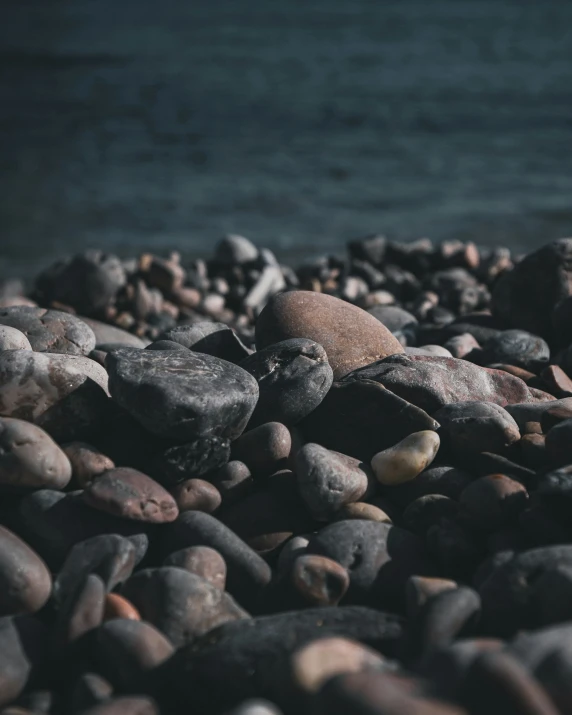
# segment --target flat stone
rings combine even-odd
[[[100,365],[82,356],[41,353],[24,350],[0,352],[0,415],[24,420],[35,423],[58,441],[66,441],[91,433],[98,428],[108,404],[107,373]]]
[[[5,325],[0,325],[0,351],[7,350],[32,350],[32,347],[28,339],[25,334],[16,328]]]
[[[118,327],[87,317],[77,316],[91,328],[94,333],[96,341],[95,349],[112,344],[117,346],[145,348],[148,342],[131,333]]]
[[[458,402],[444,406],[435,413],[435,418],[441,425],[440,433],[444,442],[451,445],[456,454],[463,456],[477,452],[502,452],[504,448],[518,441],[521,437],[518,425],[510,413],[497,404],[490,402]]]
[[[32,423],[3,416],[0,420],[0,486],[11,488],[44,488],[63,489],[71,479],[72,468],[69,460],[65,454],[46,432]]]
[[[245,427],[255,407],[258,397],[258,385],[255,379],[240,367],[214,357],[190,351],[188,354],[166,351],[142,351],[126,348],[109,354],[105,362],[109,373],[109,387],[113,399],[152,433],[174,440],[191,441],[200,437],[221,437],[233,439],[239,436]]]
[[[309,510],[316,518],[326,520],[346,504],[358,501],[369,494],[374,488],[373,474],[367,465],[354,458],[327,449],[317,444],[308,443],[297,452],[295,459],[298,488],[301,496]]]
[[[49,598],[52,586],[51,575],[42,559],[21,539],[5,527],[0,526],[0,616],[17,615],[23,613],[32,613],[41,609]]]
[[[0,324],[13,327],[21,331],[28,339],[34,351],[39,352],[62,353],[72,355],[88,355],[96,346],[95,336],[91,328],[77,317],[60,311],[20,306],[0,309]]]
[[[481,402],[492,402],[502,406],[515,403],[549,401],[553,399],[551,395],[530,389],[522,380],[504,372],[480,367],[463,360],[452,358],[402,355],[393,355],[372,365],[356,370],[345,377],[344,382],[363,380],[377,381],[389,390],[411,403],[432,414],[445,405],[450,403],[474,401]]]
[[[177,649],[218,626],[229,621],[249,618],[248,614],[239,606],[229,594],[215,587],[195,574],[177,567],[165,566],[159,568],[145,569],[134,574],[125,584],[122,589],[122,594],[132,602],[144,619],[152,624],[162,632]]]
[[[223,323],[208,321],[204,321],[187,325],[181,325],[163,332],[158,339],[171,341],[193,351],[214,356],[237,364],[249,356],[251,352],[242,342],[236,333],[228,326]]]
[[[324,348],[336,380],[351,371],[393,354],[403,352],[402,346],[390,332],[371,315],[359,308],[332,296],[306,291],[293,291],[280,294],[272,298],[261,313],[256,325],[256,344],[259,349],[292,338],[304,338],[315,341]]]
[[[172,521],[176,519],[179,513],[175,499],[158,483],[138,470],[126,467],[121,467],[110,470],[95,478],[84,487],[83,498],[86,504],[95,508],[123,518],[158,524]]]
[[[255,377],[259,385],[259,399],[251,420],[252,426],[275,421],[291,426],[296,424],[315,409],[323,400],[332,384],[333,372],[323,347],[310,339],[295,338],[276,343],[256,352],[242,361],[240,366]]]
[[[440,445],[439,435],[433,431],[423,431],[411,434],[392,447],[378,453],[372,458],[371,467],[379,483],[388,486],[398,485],[413,479],[428,467],[435,457]]]

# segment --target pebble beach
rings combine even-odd
[[[525,255],[459,240],[400,243],[376,234],[348,242],[344,255],[324,255],[293,265],[244,236],[230,234],[200,259],[145,253],[126,258],[92,249],[45,266],[27,286],[15,277],[0,281],[0,715],[571,715],[572,706],[572,238],[550,241]]]

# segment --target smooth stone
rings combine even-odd
[[[448,579],[433,577],[411,576],[408,580],[406,586],[407,614],[410,619],[414,617],[428,601],[441,593],[455,589],[459,586],[455,581]]]
[[[0,526],[0,616],[9,616],[27,613],[33,613],[41,609],[47,601],[50,595],[52,587],[51,575],[42,559],[22,540],[4,526]]]
[[[98,628],[93,649],[93,659],[100,673],[120,692],[142,692],[153,671],[173,655],[175,650],[168,638],[152,625],[143,621],[123,619],[116,619],[104,623]]]
[[[188,349],[178,343],[171,340],[161,339],[162,340],[157,340],[149,344],[145,349],[147,350],[160,351],[164,350],[169,351],[181,352],[185,353]]]
[[[24,333],[16,328],[0,324],[0,351],[7,350],[33,350],[30,342]]]
[[[348,572],[338,563],[326,557],[312,554],[305,554],[297,557],[292,565],[291,580],[294,587],[308,607],[317,607],[334,606],[338,604],[348,590],[350,581]]]
[[[190,442],[169,447],[154,457],[151,469],[153,476],[159,481],[167,485],[176,485],[190,478],[202,477],[223,466],[230,460],[231,448],[229,439],[213,436],[202,436]]]
[[[389,330],[393,333],[400,331],[405,331],[410,332],[414,337],[416,327],[418,323],[417,318],[406,310],[397,306],[389,305],[376,305],[368,309],[368,313],[372,315]]]
[[[105,369],[92,360],[81,356],[44,353],[21,350],[0,352],[0,415],[33,422],[42,428],[58,442],[79,438],[98,429],[108,404],[108,378]]]
[[[552,394],[564,397],[572,395],[572,381],[562,368],[557,365],[550,365],[542,371],[541,378],[546,385],[546,389]]]
[[[488,632],[504,637],[512,635],[521,629],[532,628],[541,624],[537,623],[539,614],[533,609],[535,593],[535,584],[546,572],[572,566],[572,546],[567,544],[542,547],[520,552],[498,565],[479,587],[483,608],[483,620],[482,627]]]
[[[221,495],[223,504],[229,505],[239,501],[252,492],[255,484],[250,471],[246,464],[237,460],[232,460],[218,469],[205,475],[206,479],[215,486]]]
[[[297,535],[285,542],[280,551],[276,566],[276,572],[278,577],[285,575],[290,573],[292,565],[297,557],[304,554],[308,545],[310,536],[308,535]]]
[[[445,444],[450,444],[456,454],[461,457],[466,457],[475,452],[502,452],[505,448],[519,440],[521,436],[517,423],[507,411],[497,404],[490,402],[459,402],[447,405],[437,411],[434,416],[441,426],[440,434]]]
[[[166,528],[166,538],[169,553],[179,549],[191,546],[210,546],[220,553],[227,565],[227,590],[242,605],[249,609],[257,600],[272,578],[272,572],[268,564],[227,526],[211,515],[195,511],[181,513],[177,520]]]
[[[62,489],[69,483],[72,473],[72,467],[66,455],[45,431],[30,422],[6,417],[0,417],[0,486],[12,488],[45,488]]]
[[[317,343],[311,340],[300,338],[295,338],[276,343],[256,352],[242,361],[240,366],[255,377],[259,385],[259,400],[251,419],[252,426],[275,421],[291,426],[296,424],[315,409],[322,401],[333,383],[333,372],[324,349]]]
[[[330,295],[305,291],[292,291],[273,296],[260,315],[256,324],[256,345],[261,349],[290,338],[306,338],[320,344],[325,350],[334,374],[334,379],[338,379],[351,371],[393,354],[404,352],[401,344],[380,322],[363,310]]]
[[[42,272],[36,279],[35,290],[40,302],[47,303],[54,301],[72,306],[80,313],[99,315],[115,302],[116,294],[126,285],[126,274],[120,259],[113,255],[96,250],[88,250],[69,259],[57,262]]]
[[[79,316],[79,318],[89,326],[94,333],[96,340],[95,348],[97,349],[101,346],[105,346],[111,344],[127,347],[145,348],[148,343],[148,341],[142,339],[135,335],[115,326],[87,317]]]
[[[250,355],[250,351],[242,342],[235,332],[228,326],[222,323],[205,321],[188,325],[182,325],[169,329],[160,335],[160,340],[166,340],[171,341],[193,351],[210,355],[234,363],[239,363]]]
[[[552,427],[546,434],[545,444],[547,457],[554,466],[562,466],[570,464],[572,460],[572,417],[562,421]]]
[[[444,343],[444,347],[449,351],[454,358],[461,359],[466,357],[471,354],[473,350],[478,351],[481,347],[479,343],[471,333],[462,333],[462,334],[451,337]]]
[[[388,663],[378,652],[365,646],[358,642],[343,638],[330,637],[317,640],[309,643],[293,653],[290,663],[291,679],[295,688],[306,694],[318,693],[324,684],[333,677],[346,673],[361,672],[367,670],[376,670],[380,671],[388,668]]]
[[[118,518],[91,508],[84,503],[80,492],[63,493],[58,491],[45,489],[33,492],[21,501],[18,516],[29,541],[38,552],[49,564],[53,571],[61,567],[71,549],[80,542],[102,534],[117,534],[126,536],[135,546],[137,562],[145,555],[148,545],[148,539],[142,523]]]
[[[295,462],[299,492],[310,513],[317,519],[327,520],[337,512],[343,505],[362,500],[373,491],[374,483],[372,472],[367,465],[354,458],[327,449],[318,444],[308,443],[296,453]]]
[[[490,402],[503,406],[513,403],[548,401],[553,399],[551,395],[530,389],[522,380],[504,372],[480,367],[466,361],[453,358],[399,355],[393,355],[372,365],[355,371],[345,377],[344,382],[359,380],[374,380],[401,397],[431,414],[447,404],[467,401]]]
[[[340,637],[355,640],[390,657],[396,653],[397,643],[402,634],[401,621],[397,616],[362,607],[329,607],[282,613],[226,624],[210,633],[197,643],[184,647],[175,654],[169,663],[165,682],[169,693],[173,693],[181,704],[192,701],[197,710],[203,708],[218,711],[232,707],[247,698],[259,697],[262,692],[280,706],[280,695],[288,697],[289,693],[284,693],[284,675],[292,653],[317,638]]]
[[[190,510],[196,510],[211,513],[217,510],[222,501],[220,493],[216,487],[209,482],[201,479],[195,479],[191,478],[179,484],[172,489],[172,494],[176,502],[179,512]]]
[[[404,506],[422,497],[432,495],[442,495],[457,501],[464,489],[473,481],[473,477],[463,470],[450,466],[437,466],[424,470],[414,480],[397,485],[391,487],[391,499],[400,506]]]
[[[379,451],[391,447],[402,439],[415,432],[438,429],[439,423],[422,410],[386,389],[374,380],[357,380],[353,382],[335,382],[321,404],[299,424],[299,428],[306,442],[314,442],[331,449],[367,462]]]
[[[371,461],[371,467],[379,483],[385,486],[398,485],[413,479],[429,466],[435,457],[440,445],[439,435],[433,431],[427,430],[409,435],[392,447],[376,454]]]
[[[409,531],[387,524],[364,520],[350,520],[329,524],[311,537],[307,549],[307,554],[316,554],[325,556],[337,562],[350,573],[350,586],[347,594],[348,602],[359,603],[375,603],[378,608],[398,609],[403,606],[406,580],[412,575],[431,575],[432,565],[427,559],[420,539]]]
[[[499,370],[505,372],[521,379],[527,384],[536,379],[537,376],[532,372],[521,367],[504,363],[492,363],[487,365],[488,370],[489,369]],[[477,356],[475,356],[475,362],[477,362]]]
[[[86,486],[92,479],[111,469],[115,468],[114,462],[106,455],[101,452],[95,447],[84,442],[72,442],[62,445],[62,450],[70,461],[72,470],[72,477],[77,485],[82,488]]]
[[[292,446],[291,434],[286,426],[278,422],[267,422],[244,433],[232,443],[231,458],[245,463],[255,477],[271,473],[285,466],[285,462],[290,454]]]
[[[554,241],[529,254],[510,271],[503,273],[495,284],[492,294],[492,304],[493,314],[509,326],[521,329],[543,337],[550,337],[552,330],[550,315],[555,306],[572,293],[572,278],[570,274],[572,262],[572,239],[565,238]]]
[[[237,264],[242,265],[256,261],[259,255],[259,251],[253,243],[245,237],[235,234],[228,234],[216,244],[214,258],[221,263],[231,265]]]
[[[526,508],[528,501],[528,493],[523,485],[503,474],[493,474],[475,480],[462,493],[459,502],[461,509],[475,525],[481,529],[495,531],[508,525],[516,519],[522,510]]]
[[[434,356],[441,357],[453,357],[449,350],[441,346],[429,344],[418,347],[405,347],[405,354],[415,356],[423,356],[430,357]]]
[[[384,511],[380,507],[370,503],[362,502],[358,501],[343,505],[332,517],[332,521],[339,521],[351,519],[364,519],[379,522],[392,523],[391,517]]]
[[[565,420],[572,418],[572,404],[563,404],[567,400],[572,398],[564,398],[555,402],[553,407],[544,411],[541,416],[540,419],[541,432],[545,434],[553,427]]]
[[[456,517],[459,511],[459,506],[455,501],[446,496],[437,494],[428,494],[417,499],[409,503],[403,513],[403,525],[415,533],[424,534],[432,526],[437,523],[442,519],[451,519]]]
[[[0,617],[0,707],[4,707],[13,701],[24,692],[33,675],[35,669],[44,659],[46,648],[46,632],[42,624],[30,617]]]
[[[70,697],[70,710],[73,712],[81,712],[110,698],[113,693],[113,689],[110,683],[98,674],[89,672],[85,672],[80,675],[75,682]]]
[[[157,482],[141,472],[128,467],[121,467],[110,470],[95,478],[85,486],[83,493],[83,499],[85,503],[94,508],[122,518],[145,522],[153,524],[159,524],[174,521],[177,517],[179,512],[175,499]]]
[[[484,364],[491,363],[505,363],[523,368],[535,372],[542,364],[547,364],[550,358],[550,348],[544,339],[523,330],[506,330],[484,342],[481,357]]]
[[[569,417],[572,417],[572,398],[562,398],[551,402],[528,404],[519,404],[507,405],[505,409],[515,420],[521,430],[524,430],[526,423],[533,422],[542,422],[543,416],[546,412],[562,408],[570,411]],[[548,430],[543,428],[543,433]]]
[[[253,698],[245,701],[232,710],[225,713],[225,715],[282,715],[282,713],[274,704],[269,701],[258,698]]]
[[[258,385],[255,379],[240,367],[214,357],[190,351],[188,354],[166,351],[142,351],[126,348],[109,354],[105,362],[109,373],[109,388],[113,399],[152,433],[174,440],[189,441],[202,437],[221,437],[233,440],[242,433],[255,407],[258,397]]]
[[[425,536],[425,542],[428,552],[439,567],[438,573],[443,577],[463,582],[470,582],[477,568],[483,561],[485,557],[485,547],[481,539],[476,538],[474,531],[459,518],[443,518],[438,522],[430,527]]]
[[[104,606],[103,621],[122,619],[140,621],[141,617],[136,608],[124,597],[116,593],[108,593],[105,598]]]
[[[138,561],[135,547],[129,539],[117,534],[101,534],[75,544],[69,552],[64,563],[58,573],[54,582],[53,595],[56,604],[62,604],[77,587],[84,578],[91,574],[99,576],[103,583],[106,591],[111,591],[119,584],[127,580],[131,575]]]
[[[163,565],[177,567],[185,570],[200,577],[219,590],[225,590],[227,570],[226,563],[224,559],[219,552],[214,549],[207,546],[196,546],[192,547],[188,547],[172,553],[164,560]]]
[[[5,325],[16,328],[22,332],[28,339],[34,351],[41,352],[59,353],[85,356],[95,348],[95,335],[89,326],[75,316],[60,311],[22,306],[0,309],[0,325]]]
[[[523,435],[518,445],[523,461],[534,469],[538,470],[544,467],[548,464],[548,459],[545,444],[545,435],[536,433],[530,433]]]
[[[161,631],[175,647],[179,648],[197,637],[228,621],[249,618],[248,613],[241,608],[228,593],[217,588],[195,574],[177,567],[164,566],[157,568],[145,569],[134,574],[122,587],[122,593],[137,609],[143,618]]]
[[[123,697],[111,698],[86,710],[82,711],[81,715],[159,715],[160,712],[158,706],[152,698],[144,696],[121,696]]]
[[[54,658],[61,659],[64,663],[69,658],[80,661],[81,645],[85,643],[87,635],[101,624],[103,619],[106,593],[105,585],[99,576],[93,573],[89,573],[81,576],[74,585],[74,588],[65,595],[65,599],[59,606],[57,618],[53,631],[52,650]],[[67,648],[72,644],[76,644],[76,649]]]

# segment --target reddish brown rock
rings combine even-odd
[[[139,613],[132,603],[118,593],[110,593],[105,596],[103,621],[106,621],[116,619],[141,620],[141,617]]]
[[[403,347],[387,328],[366,311],[332,296],[306,291],[293,291],[280,294],[272,298],[262,312],[256,325],[256,343],[260,349],[275,343],[292,338],[307,338],[323,346],[334,373],[334,378],[338,379],[349,372],[391,355],[403,352]]]
[[[173,488],[172,493],[175,499],[180,512],[191,510],[203,511],[207,513],[212,513],[220,506],[222,499],[221,494],[215,486],[209,482],[202,479],[191,478],[179,484]]]
[[[72,468],[72,476],[79,487],[83,487],[87,484],[95,477],[115,467],[114,463],[109,457],[102,453],[95,447],[83,442],[72,442],[61,446],[64,452],[70,461]]]

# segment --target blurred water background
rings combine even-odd
[[[0,27],[0,274],[28,276],[56,257],[94,246],[125,255],[176,248],[188,257],[211,252],[212,244],[225,232],[239,232],[290,260],[324,251],[337,252],[348,239],[378,231],[395,238],[460,238],[527,249],[554,237],[572,234],[572,3],[568,0],[87,0],[3,0]]]

